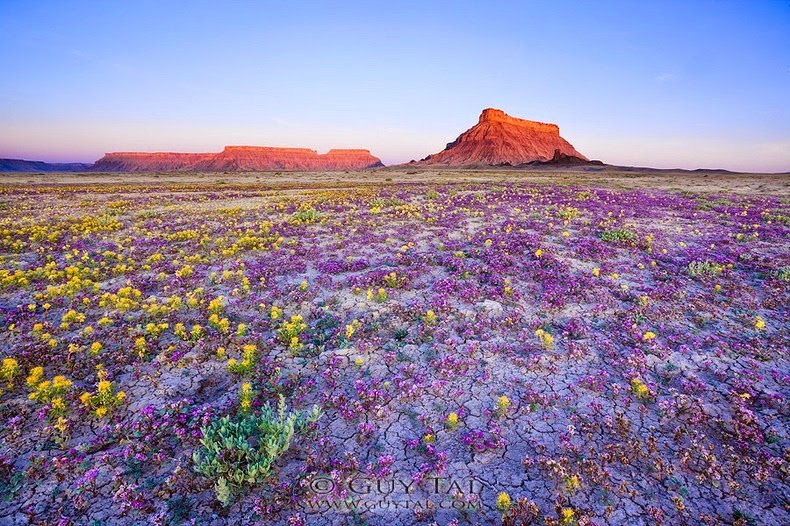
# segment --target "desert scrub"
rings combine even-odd
[[[725,267],[721,265],[707,261],[702,262],[698,261],[694,261],[688,264],[687,271],[690,276],[695,277],[704,275],[709,276],[717,276],[723,271]]]
[[[636,233],[626,228],[617,229],[604,231],[601,235],[601,240],[611,243],[627,243],[635,241],[638,237]]]
[[[288,222],[293,225],[298,225],[311,223],[319,221],[321,216],[320,213],[311,207],[306,207],[292,214]]]
[[[237,494],[245,488],[259,484],[270,477],[273,463],[288,450],[295,433],[304,431],[310,423],[317,421],[321,415],[319,408],[315,405],[309,414],[297,411],[288,413],[284,397],[281,394],[276,411],[268,405],[263,407],[260,415],[240,414],[232,418],[227,416],[213,421],[201,428],[202,436],[200,449],[194,451],[192,457],[195,471],[213,481],[216,496],[223,506],[229,505]]]
[[[556,213],[557,217],[565,220],[569,220],[577,218],[580,214],[580,210],[577,208],[568,206],[561,209]]]

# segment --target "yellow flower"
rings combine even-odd
[[[511,404],[509,398],[505,395],[500,395],[497,400],[497,411],[501,417],[506,413]]]
[[[510,497],[507,492],[500,492],[497,497],[496,502],[496,508],[501,511],[505,512],[511,508],[512,502]]]
[[[654,339],[656,336],[656,334],[651,331],[647,331],[643,336],[643,340],[648,341]]]
[[[459,426],[459,417],[457,413],[451,412],[447,417],[445,423],[447,428],[452,431],[456,430]]]
[[[363,365],[364,361],[361,357],[355,360],[355,364],[357,367],[361,367]]]
[[[541,257],[543,253],[542,249],[537,249],[534,254],[535,254],[536,257],[539,258]]]
[[[435,437],[433,434],[429,433],[423,437],[423,441],[426,443],[431,443],[435,442]]]
[[[59,390],[63,390],[68,388],[72,386],[72,381],[68,379],[61,375],[53,377],[52,385],[53,389]]]
[[[565,482],[565,486],[570,492],[577,489],[581,486],[578,475],[573,475],[566,478]]]
[[[112,386],[112,382],[111,382],[107,380],[103,380],[98,383],[97,390],[98,388],[98,393],[103,394],[105,394],[111,392]]]
[[[100,417],[100,418],[105,416],[108,412],[108,408],[104,406],[101,406],[97,408],[96,407],[95,412],[96,416]]]
[[[754,325],[755,329],[759,330],[763,330],[766,326],[766,324],[764,320],[761,316],[757,315],[755,319],[755,323]]]
[[[56,397],[52,399],[51,403],[51,407],[53,411],[57,412],[61,412],[65,411],[66,407],[64,402],[62,398],[60,397]]]
[[[89,405],[92,396],[90,392],[84,392],[80,397],[80,401],[85,405]]]
[[[638,378],[631,379],[631,384],[632,390],[635,394],[637,398],[644,400],[650,398],[651,394],[649,390],[645,384]]]
[[[8,357],[3,359],[2,364],[2,368],[0,368],[0,379],[6,382],[9,388],[13,387],[13,381],[14,377],[18,374],[19,368],[17,360],[13,358]]]
[[[599,277],[600,273],[600,268],[594,268],[592,272],[595,277]]]
[[[569,508],[562,508],[560,515],[560,522],[563,526],[567,526],[573,523],[575,517],[575,513],[573,509]]]

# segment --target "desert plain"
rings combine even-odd
[[[788,418],[789,368],[790,178],[787,174],[597,170],[444,170],[409,167],[345,172],[0,174],[0,520],[1,524],[317,524],[745,525],[790,523]]]

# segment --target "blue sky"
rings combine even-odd
[[[692,168],[703,167],[758,171],[790,171],[790,1],[635,1],[407,2],[197,1],[73,2],[0,0],[0,156],[52,161],[93,161],[107,151],[218,151],[227,144],[312,147],[322,153],[330,148],[366,147],[388,164],[403,162],[437,152],[475,122],[482,108],[497,107],[517,117],[557,123],[563,136],[585,155],[613,164]]]

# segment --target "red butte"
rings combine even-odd
[[[588,160],[568,142],[560,136],[558,125],[532,121],[509,116],[501,110],[489,108],[482,111],[477,124],[463,133],[454,141],[448,144],[444,150],[423,159],[416,164],[455,166],[484,166],[519,165],[537,161],[542,162],[552,161],[560,156],[576,159],[583,162]]]
[[[286,148],[247,146],[227,146],[221,153],[160,153],[126,152],[108,153],[94,164],[93,171],[110,172],[183,171],[254,171],[277,170],[343,170],[372,168],[383,166],[380,159],[371,155],[368,150],[358,149],[334,149],[325,154],[319,154],[314,150],[303,148]]]

